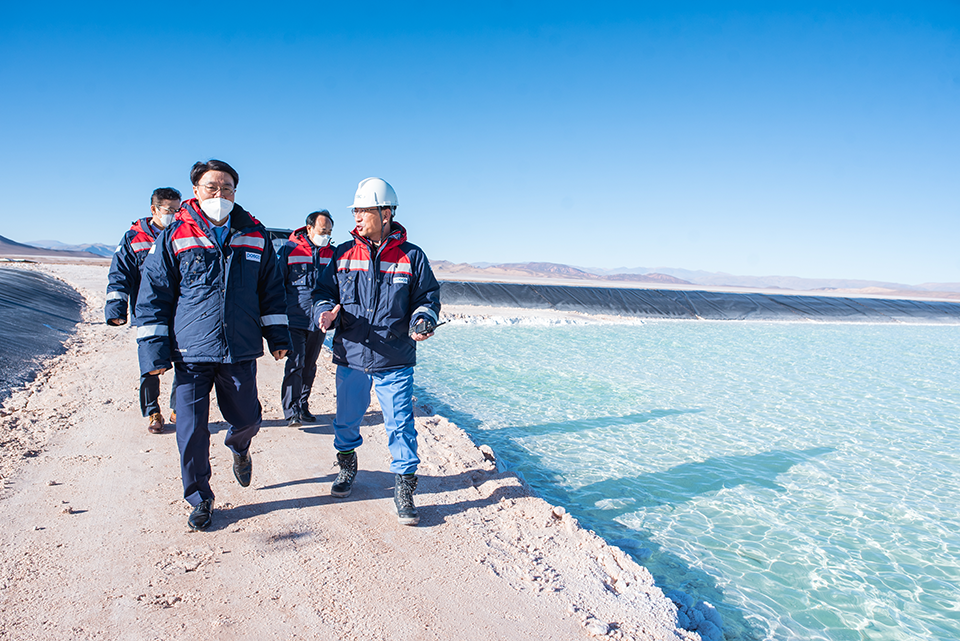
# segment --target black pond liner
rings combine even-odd
[[[13,389],[31,381],[43,360],[64,351],[64,342],[75,330],[80,321],[83,298],[79,293],[60,281],[42,273],[14,268],[0,267],[0,402],[6,399]]]
[[[441,300],[443,304],[545,309],[648,318],[671,319],[804,321],[836,321],[878,323],[931,323],[960,324],[960,302],[776,294],[565,286],[475,282],[441,281]]]

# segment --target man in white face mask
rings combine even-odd
[[[256,359],[263,355],[263,339],[276,360],[284,358],[290,348],[284,289],[272,244],[264,226],[234,201],[238,180],[238,173],[224,161],[197,162],[190,172],[195,198],[185,201],[175,221],[158,239],[145,262],[137,309],[140,364],[143,373],[158,373],[174,366],[177,385],[177,435],[185,500],[194,508],[187,521],[191,529],[204,530],[211,526],[214,495],[209,484],[210,474],[209,394],[216,388],[219,409],[229,425],[224,442],[233,454],[233,473],[240,486],[248,487],[252,477],[251,441],[259,430],[262,418],[256,383]]]
[[[293,348],[286,362],[281,391],[284,416],[290,427],[301,426],[303,421],[314,423],[317,418],[310,412],[308,402],[317,369],[317,362],[326,333],[311,321],[312,293],[318,275],[329,262],[334,252],[330,240],[334,221],[326,209],[308,214],[305,226],[293,232],[279,254],[280,267],[286,289],[287,313]]]
[[[141,280],[141,268],[148,253],[161,231],[172,223],[174,216],[180,208],[181,196],[179,191],[170,187],[156,189],[151,196],[151,216],[134,222],[121,240],[114,254],[109,272],[105,310],[107,325],[118,326],[126,324],[129,308],[132,326],[137,326],[135,308]],[[143,416],[148,418],[148,432],[156,434],[163,433],[164,421],[159,404],[160,385],[159,376],[155,374],[144,374],[140,382],[140,403]],[[171,391],[170,408],[174,410],[174,391]],[[175,423],[175,412],[170,420]]]

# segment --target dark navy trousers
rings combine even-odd
[[[159,399],[160,393],[160,375],[156,374],[145,374],[141,376],[140,393],[140,404],[143,417],[147,417],[152,414],[161,412]],[[170,409],[176,410],[176,377],[174,376],[170,399]]]
[[[216,389],[219,408],[228,425],[224,444],[235,454],[247,454],[252,438],[258,433],[262,419],[262,409],[258,399],[256,383],[256,359],[239,363],[175,363],[176,391],[176,432],[181,461],[181,473],[185,499],[193,506],[214,496],[209,484],[211,473],[210,458],[209,405],[211,389]]]
[[[281,388],[284,418],[287,419],[308,406],[308,401],[317,371],[317,363],[323,342],[325,338],[325,332],[300,329],[289,327],[292,343],[292,349],[286,360],[284,375]]]

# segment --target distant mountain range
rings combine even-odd
[[[785,276],[747,276],[668,267],[603,269],[542,262],[516,263],[456,263],[438,259],[430,263],[439,276],[456,277],[469,275],[492,279],[526,279],[545,278],[566,280],[647,283],[670,285],[696,285],[708,287],[725,287],[761,290],[777,289],[813,292],[819,291],[841,293],[916,297],[919,293],[928,298],[960,298],[960,283],[924,283],[916,285],[878,281],[850,279],[816,279]],[[24,244],[0,236],[0,256],[67,256],[111,258],[116,246],[101,243],[70,245],[54,240],[39,240]]]
[[[873,288],[913,291],[943,291],[956,292],[960,291],[960,283],[927,283],[916,285],[889,282],[852,279],[817,279],[786,276],[744,276],[718,272],[661,267],[651,268],[620,268],[607,270],[590,268],[580,268],[584,271],[600,275],[621,274],[641,274],[652,272],[667,274],[699,285],[756,288],[773,288],[808,291],[825,290],[851,290]]]
[[[916,296],[921,292],[925,297],[946,298],[956,298],[956,293],[960,292],[960,283],[926,283],[918,285],[851,279],[815,279],[781,276],[766,276],[760,277],[662,267],[602,269],[549,263],[514,263],[504,264],[482,263],[454,263],[447,261],[430,261],[438,274],[453,276],[459,274],[480,276],[486,278],[556,278],[576,280],[639,282],[738,288],[754,290],[780,289],[798,291],[813,291],[900,296]]]
[[[41,257],[67,259],[103,259],[103,255],[89,251],[66,249],[50,249],[17,242],[0,235],[0,256],[11,258],[18,258]]]
[[[467,263],[455,263],[440,260],[430,262],[433,269],[441,274],[477,274],[490,277],[542,277],[582,280],[624,281],[654,283],[687,284],[691,283],[676,277],[660,273],[649,273],[639,274],[633,273],[597,274],[583,269],[560,264],[548,263],[471,264]]]
[[[26,244],[31,246],[60,251],[70,251],[89,252],[104,257],[111,258],[116,248],[116,245],[107,245],[100,243],[74,245],[70,245],[54,240],[39,240],[35,241],[30,241]]]

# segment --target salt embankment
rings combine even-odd
[[[334,410],[333,369],[324,362],[310,404],[320,421],[302,428],[286,428],[279,404],[283,362],[259,360],[259,386],[265,421],[253,445],[254,481],[243,489],[233,479],[230,454],[221,443],[225,426],[215,404],[211,411],[213,487],[217,495],[213,529],[201,534],[188,530],[188,508],[181,495],[175,435],[148,435],[137,402],[138,377],[134,329],[107,327],[102,320],[107,267],[86,265],[47,265],[36,268],[65,280],[84,296],[83,320],[61,355],[51,358],[33,381],[12,394],[0,410],[3,489],[0,543],[0,628],[9,638],[166,638],[504,639],[527,638],[695,639],[698,635],[676,628],[677,611],[640,564],[580,526],[568,513],[537,498],[514,474],[503,471],[456,426],[438,416],[417,414],[421,446],[420,527],[398,526],[392,504],[392,482],[382,418],[375,401],[361,428],[366,442],[359,452],[361,471],[350,499],[331,500],[328,487],[336,475],[331,422]],[[162,398],[171,381],[164,376]]]
[[[960,303],[947,301],[790,294],[786,293],[710,291],[551,285],[547,284],[443,281],[441,285],[442,298],[445,305],[505,308],[657,319],[863,322],[876,323],[931,323],[960,324]]]
[[[81,317],[82,297],[63,282],[38,271],[0,265],[0,376],[0,400],[7,397],[11,389],[26,383],[45,359],[63,351],[63,343],[73,332]]]

